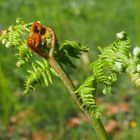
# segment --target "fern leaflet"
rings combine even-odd
[[[40,84],[42,84],[48,86],[49,83],[52,83],[51,72],[50,68],[46,60],[43,60],[43,62],[37,61],[34,63],[32,63],[32,66],[33,70],[28,70],[26,71],[30,74],[27,76],[27,78],[25,82],[25,89],[24,93],[26,94],[28,92],[32,90],[34,90],[35,86],[35,85]]]

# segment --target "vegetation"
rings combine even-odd
[[[8,109],[12,112],[6,111],[10,114],[4,113],[5,109],[2,109],[2,115],[7,115],[2,118],[7,118],[7,123],[8,128],[6,130],[3,123],[1,130],[6,134],[1,136],[1,139],[18,139],[22,137],[36,139],[33,137],[46,137],[52,139],[93,139],[95,136],[91,133],[91,129],[87,130],[88,125],[87,122],[76,108],[68,95],[67,96],[56,76],[55,81],[55,86],[47,88],[48,94],[44,94],[45,88],[41,87],[34,91],[42,94],[34,94],[21,97],[23,86],[23,80],[25,76],[24,70],[21,72],[14,67],[15,59],[12,52],[7,52],[5,49],[1,48],[1,65],[3,72],[7,75],[6,78],[10,84],[12,94],[1,94],[10,96],[11,105]],[[97,2],[93,3],[89,0],[86,5],[83,1],[63,2],[60,7],[55,5],[59,4],[59,2],[48,2],[49,6],[39,8],[39,3],[35,4],[39,10],[44,12],[50,8],[52,12],[46,16],[48,16],[45,20],[42,18],[43,23],[47,19],[48,19],[47,25],[51,24],[58,33],[57,37],[59,40],[68,39],[77,40],[83,44],[93,45],[100,44],[108,44],[108,42],[112,42],[114,34],[119,31],[109,32],[103,28],[101,33],[98,29],[102,28],[103,26],[98,27],[100,24],[108,24],[110,17],[114,18],[113,12],[107,12],[108,18],[106,19],[103,15],[103,23],[99,18],[96,22],[101,23],[97,26],[95,22],[95,28],[91,26],[94,18],[95,19],[100,17],[99,11],[95,8],[101,8],[101,10],[105,10],[103,5],[104,3]],[[107,117],[103,118],[107,130],[114,139],[127,139],[131,137],[133,139],[138,139],[139,135],[138,130],[138,119],[136,114],[138,114],[138,107],[139,95],[135,94],[138,92],[132,84],[130,84],[129,79],[125,76],[120,76],[120,82],[115,85],[113,89],[114,93],[119,92],[113,96],[115,97],[105,97],[99,94],[98,97],[102,112],[108,113]],[[129,47],[129,43],[125,35],[121,38],[122,33],[117,36],[125,44],[118,44],[121,42],[117,42],[104,49],[100,49],[102,53],[97,61],[90,66],[98,82],[106,86],[100,87],[97,92],[100,93],[102,89],[104,93],[110,93],[110,85],[116,80],[115,75],[111,76],[113,81],[109,80],[106,84],[103,79],[97,78],[103,74],[95,69],[97,64],[107,64],[107,55],[114,45],[116,45],[116,52],[118,47],[122,46],[120,45],[126,46],[126,50],[121,51],[121,56],[127,56],[128,60],[123,63],[126,58],[113,55],[110,59],[111,64],[116,59],[119,61],[112,66],[112,64],[107,71],[112,71],[115,67],[117,72],[127,72],[131,77],[132,81],[138,84],[139,75],[137,74],[138,70],[138,57],[139,59],[138,47],[134,48],[132,56],[126,52]],[[124,20],[123,15],[114,19],[115,25],[120,19],[121,23],[116,25],[118,29],[124,30],[129,33],[133,41],[132,43],[136,42],[136,30],[126,25],[135,17],[134,5],[133,5],[130,0],[125,10],[128,15],[128,20],[122,21]],[[91,74],[89,73],[87,68],[83,69],[82,63],[76,60],[76,65],[81,72],[77,74],[76,70],[66,67],[67,71],[75,82],[82,81]],[[90,56],[83,54],[83,64],[85,68],[88,64],[89,60],[96,59],[97,55],[96,52],[96,48],[91,48],[89,55]],[[25,5],[34,4],[33,1],[29,3],[25,1],[21,4],[21,8],[24,4],[25,16],[28,9]],[[109,4],[113,7],[111,10],[117,5],[119,5],[119,1],[113,1]],[[61,28],[66,28],[71,27],[68,32],[60,34]],[[19,56],[19,61],[16,65],[20,66],[25,62]],[[42,62],[41,65],[38,61],[33,66],[35,69],[37,64],[42,68]],[[78,33],[74,35],[69,35],[71,30]],[[26,87],[26,93],[31,88],[32,90],[32,86]],[[126,122],[123,129],[119,124]],[[1,96],[1,101],[7,99],[3,96]],[[123,108],[120,112],[116,109],[120,107]],[[123,94],[127,88],[128,93],[125,95]],[[108,106],[112,102],[117,104],[115,105]],[[66,25],[59,28],[60,23]],[[3,108],[5,108],[7,104],[2,103]],[[43,99],[47,99],[47,102],[42,103]],[[86,110],[89,107],[84,105],[82,105]],[[72,20],[65,20],[72,16]],[[81,93],[77,95],[82,99]],[[115,128],[107,128],[107,126],[112,126]],[[16,75],[11,76],[11,71]],[[131,100],[130,96],[137,99]],[[34,21],[41,19],[36,17]],[[114,50],[112,50],[110,54],[114,54]],[[62,94],[58,95],[58,89]],[[94,80],[94,78],[90,78],[89,81]],[[66,45],[71,42],[64,42]],[[5,59],[5,52],[8,57]],[[3,89],[7,82],[4,82]],[[56,12],[54,7],[58,7]],[[86,32],[91,32],[90,36]],[[30,52],[26,55],[30,57]],[[29,127],[33,127],[30,132]],[[115,135],[115,133],[119,133],[121,135]],[[5,6],[3,1],[1,5]],[[93,34],[94,39],[90,37]],[[66,63],[72,66],[72,63]],[[48,81],[42,81],[48,84]],[[68,104],[64,107],[62,104]],[[64,8],[69,6],[72,8]],[[92,16],[91,13],[96,12]],[[4,22],[0,24],[6,25]],[[81,28],[85,30],[77,30]],[[109,39],[105,37],[109,35]],[[14,78],[16,82],[12,82]],[[51,122],[49,118],[53,118]],[[33,20],[30,15],[30,20]],[[11,119],[8,119],[8,114]],[[22,123],[19,124],[19,119]],[[68,12],[61,12],[64,10]],[[60,11],[58,16],[57,12]],[[64,44],[61,41],[60,44]],[[93,53],[95,57],[93,59]],[[84,76],[83,73],[87,73]],[[23,101],[24,105],[21,104]],[[96,109],[98,108],[93,105]],[[133,64],[129,62],[134,62]],[[79,85],[83,82],[77,84]],[[15,108],[10,108],[12,106]],[[27,124],[23,126],[22,124]],[[133,113],[134,110],[135,116]],[[90,86],[89,82],[88,86]],[[19,51],[20,53],[20,46]]]

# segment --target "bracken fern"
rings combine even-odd
[[[134,47],[132,54],[130,51],[131,43],[127,35],[124,31],[117,33],[117,40],[110,45],[104,48],[98,47],[100,51],[101,55],[98,55],[98,59],[90,64],[89,69],[91,70],[91,74],[79,87],[76,91],[74,86],[67,74],[63,70],[59,64],[63,64],[69,67],[76,68],[76,65],[72,62],[74,58],[79,58],[82,52],[87,52],[88,48],[75,41],[65,41],[61,43],[63,44],[56,43],[56,37],[54,31],[50,28],[44,27],[40,24],[38,24],[42,29],[46,29],[42,32],[40,32],[40,28],[34,28],[37,30],[33,31],[34,35],[38,35],[40,46],[32,45],[31,43],[35,44],[35,42],[33,37],[31,33],[28,48],[26,43],[29,32],[32,33],[30,29],[31,23],[25,23],[22,19],[18,18],[15,25],[11,25],[7,30],[1,31],[0,39],[0,43],[4,45],[8,48],[13,48],[17,50],[17,54],[18,58],[17,66],[20,67],[29,62],[29,60],[32,55],[31,51],[30,51],[29,47],[35,52],[46,59],[42,61],[35,60],[37,61],[32,62],[32,70],[27,70],[28,74],[25,81],[25,88],[24,95],[34,89],[37,84],[42,84],[47,86],[52,83],[52,79],[51,75],[53,74],[59,77],[62,81],[75,101],[85,112],[86,109],[86,114],[90,115],[92,119],[92,123],[100,140],[106,140],[107,136],[101,123],[100,118],[100,110],[96,102],[96,95],[97,89],[101,84],[101,89],[103,94],[111,94],[112,90],[113,83],[117,81],[117,75],[119,74],[126,73],[130,76],[131,80],[135,83],[137,87],[140,87],[140,47]],[[49,39],[51,46],[50,44],[49,49],[47,45]],[[39,50],[43,47],[43,51]]]

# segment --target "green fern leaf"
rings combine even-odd
[[[31,51],[30,50],[27,46],[25,41],[21,43],[22,44],[18,46],[18,53],[15,55],[18,56],[18,61],[16,65],[18,66],[16,67],[21,67],[26,63],[27,63],[32,55]]]
[[[56,59],[61,63],[71,67],[73,68],[77,68],[76,67],[73,63],[71,59],[74,58],[79,58],[81,54],[81,52],[87,52],[88,50],[88,48],[87,47],[82,45],[78,42],[74,41],[66,41],[68,40],[65,41],[60,45],[56,55]]]
[[[130,43],[129,39],[128,39],[126,34],[121,35],[122,38],[117,38],[119,39],[114,42],[114,43],[110,45],[105,48],[102,49],[100,46],[99,49],[101,53],[96,61],[90,64],[90,66],[89,66],[93,73],[93,74],[95,77],[97,84],[103,84],[102,92],[105,94],[111,94],[112,86],[113,83],[117,81],[117,77],[116,74],[117,72],[122,73],[120,72],[125,72],[126,68],[129,64],[128,58],[130,55],[129,53]],[[120,37],[120,33],[119,36]]]
[[[32,66],[33,70],[30,70],[26,71],[30,74],[27,77],[26,81],[25,82],[25,89],[24,94],[28,93],[30,91],[35,89],[35,85],[40,84],[48,86],[49,83],[52,83],[51,72],[50,68],[46,60],[43,60],[43,62],[37,61],[34,63],[32,63]]]
[[[26,38],[27,38],[26,36],[29,30],[29,25],[31,24],[25,24],[23,20],[19,18],[17,18],[16,23],[17,24],[9,26],[7,30],[3,31],[3,32],[0,36],[0,43],[4,45],[8,48],[13,48],[18,50],[18,53],[16,55],[18,56],[18,60],[17,65],[19,67],[23,66],[26,62],[28,62],[29,59],[31,55],[31,51],[27,48],[26,41],[25,37]]]
[[[94,76],[92,76],[87,79],[85,81],[76,91],[77,94],[81,102],[81,106],[82,108],[87,110],[90,114],[96,116],[97,119],[98,117],[99,119],[100,115],[99,109],[96,108],[98,108],[96,104],[95,94],[94,90],[95,92],[95,88],[93,88],[93,81],[95,80]]]

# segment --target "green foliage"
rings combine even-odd
[[[28,70],[26,71],[30,74],[27,76],[27,78],[25,82],[25,89],[24,93],[26,94],[27,93],[35,88],[35,85],[40,84],[48,86],[49,82],[52,83],[51,72],[50,68],[46,60],[43,60],[43,62],[37,61],[33,63],[32,62],[32,66],[33,70]]]
[[[18,62],[16,63],[17,67],[21,67],[22,66],[29,61],[29,60],[32,55],[31,51],[29,51],[31,50],[27,48],[27,46],[26,41],[22,42],[18,47],[18,53],[16,54],[18,57]]]
[[[97,83],[102,84],[103,84],[103,87],[102,92],[105,94],[111,94],[111,88],[113,83],[117,81],[117,78],[116,73],[120,73],[125,71],[127,66],[128,66],[128,61],[127,61],[129,54],[130,43],[128,37],[127,39],[127,35],[123,32],[117,34],[118,40],[117,40],[112,44],[107,47],[103,48],[105,49],[99,48],[101,52],[101,53],[98,57],[97,61],[96,61],[91,64],[90,65],[90,69],[92,70],[93,74],[94,75],[97,82]]]
[[[81,54],[81,52],[87,52],[88,50],[88,48],[87,47],[82,45],[78,42],[74,41],[71,41],[65,40],[59,47],[57,51],[56,58],[59,62],[73,68],[77,68],[76,67],[73,63],[71,58],[79,58]]]
[[[32,21],[41,20],[45,24],[50,25],[56,29],[59,40],[68,39],[74,40],[78,40],[91,47],[90,54],[90,60],[94,59],[97,55],[96,46],[100,44],[102,46],[107,44],[114,39],[114,33],[115,33],[121,30],[128,32],[132,39],[134,44],[139,41],[140,36],[136,36],[136,32],[139,32],[140,28],[139,27],[140,22],[139,17],[140,13],[139,6],[140,3],[139,0],[135,1],[129,0],[117,0],[119,1],[114,0],[110,1],[106,0],[97,1],[99,0],[87,0],[86,3],[82,0],[67,0],[69,1],[61,0],[47,0],[49,1],[41,0],[36,1],[32,0],[28,1],[18,0],[8,0],[10,1],[0,0],[1,13],[0,11],[1,22],[0,26],[1,28],[13,23],[15,18],[22,15],[27,21]],[[42,90],[40,95],[34,95],[35,98],[30,100],[30,96],[27,96],[23,103],[21,103],[22,107],[25,107],[25,104],[31,105],[31,102],[27,102],[32,100],[32,105],[36,107],[41,112],[45,119],[53,122],[50,126],[51,128],[53,124],[56,128],[56,132],[51,135],[49,130],[49,125],[47,124],[48,128],[47,131],[49,134],[48,138],[55,139],[88,139],[86,140],[97,139],[93,137],[93,133],[89,136],[89,128],[82,129],[81,126],[66,130],[65,131],[64,126],[57,125],[53,119],[54,114],[50,114],[48,110],[52,110],[52,103],[56,104],[60,100],[59,106],[55,106],[56,108],[52,111],[59,113],[54,116],[59,116],[63,111],[67,114],[71,112],[66,106],[64,111],[64,106],[66,98],[70,100],[70,96],[66,97],[65,90],[59,86],[57,90],[51,88],[47,89],[47,92],[52,94],[44,94],[43,98],[42,94],[46,92],[46,90]],[[118,88],[113,89],[118,93],[111,96],[113,100],[118,96],[118,103],[120,100],[122,95],[124,95],[120,93],[128,93],[128,91],[135,93],[137,89],[130,89],[130,85],[126,84],[131,82],[126,78],[125,74],[122,81],[119,81]],[[3,57],[3,53],[7,50],[1,49],[1,65],[10,65],[14,63],[14,59],[11,59],[12,55],[6,56],[6,58]],[[121,139],[129,139],[131,134],[135,135],[135,138],[131,139],[139,139],[139,137],[136,138],[135,132],[133,132],[131,128],[128,128],[125,133],[130,136]],[[138,108],[132,109],[135,112],[139,112],[139,103],[134,102],[134,96],[129,101],[134,103]],[[46,102],[47,109],[42,110],[41,110],[44,106],[44,104],[42,105],[42,100],[46,98],[51,103]],[[17,138],[18,133],[15,131],[15,138],[13,135],[12,139],[22,139],[22,134],[19,134],[19,138]],[[65,119],[69,119],[63,113],[61,120],[64,122],[60,124],[65,124]],[[56,98],[58,94],[53,95],[60,89],[62,89],[61,93],[60,98]],[[5,74],[6,74],[16,69],[10,70],[3,67]],[[79,81],[85,77],[85,75],[82,75],[83,70],[78,71],[81,76]],[[10,74],[11,79],[15,78],[19,79],[18,75]],[[33,118],[37,120],[40,115],[40,113],[34,114]],[[119,117],[126,122],[126,117],[130,117],[131,113],[124,117],[125,118]],[[117,133],[117,136],[124,132],[124,130],[122,127],[120,133]],[[42,107],[38,107],[35,102],[37,100],[39,105],[41,103]],[[137,30],[134,22],[136,17],[137,19]],[[54,85],[61,85],[58,79]],[[33,120],[29,127],[30,128],[34,127]],[[120,91],[120,86],[123,86],[123,92]],[[72,105],[72,101],[67,103],[68,105]],[[44,127],[38,125],[36,126],[40,126],[39,131]],[[14,81],[8,79],[10,84]],[[39,102],[38,97],[42,97],[42,99]],[[139,121],[139,114],[136,114],[137,117]],[[75,77],[74,72],[70,74]],[[52,99],[48,98],[48,96],[52,96]],[[63,135],[66,131],[68,135]],[[55,111],[60,108],[62,110]],[[28,123],[29,119],[24,123]],[[136,3],[137,9],[134,6]],[[112,101],[111,99],[107,101],[109,102]],[[1,133],[2,137],[5,134]],[[80,67],[84,70],[83,66]],[[58,131],[57,130],[62,130],[62,132]],[[17,88],[15,85],[15,91]],[[47,117],[46,114],[46,110],[47,110]],[[6,52],[11,54],[11,52]],[[57,138],[60,136],[62,138]],[[44,124],[44,121],[41,122]],[[77,113],[75,110],[75,114]],[[23,127],[25,128],[25,124]],[[113,134],[115,135],[115,131]],[[13,97],[17,98],[16,96]],[[28,129],[25,130],[28,131]]]
[[[7,29],[9,30],[5,30],[0,37],[0,42],[8,48],[16,48],[18,52],[16,55],[18,58],[17,67],[20,67],[27,63],[32,55],[31,51],[27,46],[26,40],[28,35],[29,30],[31,23],[27,23],[27,24],[21,19],[18,18],[16,21],[16,25],[12,25]],[[49,66],[46,60],[42,61],[44,62],[37,61],[32,63],[33,71],[31,70],[27,70],[29,74],[25,82],[25,89],[24,93],[26,93],[34,89],[35,89],[35,85],[40,84],[45,84],[47,87],[49,82],[52,83],[50,72],[51,72],[56,75],[57,75],[53,69],[49,67]],[[64,41],[61,45],[57,44],[57,50],[55,56],[58,62],[66,65],[72,67],[76,67],[72,62],[71,58],[79,58],[81,54],[81,52],[87,52],[88,50],[88,48],[87,47],[82,45],[78,42],[74,41]]]
[[[79,98],[81,103],[81,107],[88,111],[89,113],[97,118],[101,117],[100,116],[99,108],[97,107],[96,102],[96,91],[95,93],[96,87],[93,87],[93,84],[95,84],[95,80],[93,76],[90,77],[84,81],[84,83],[78,88],[76,92]]]
[[[0,37],[0,42],[8,48],[13,48],[17,47],[21,44],[23,39],[21,38],[27,33],[29,24],[25,24],[23,20],[19,18],[16,20],[16,24],[14,25],[9,26],[8,29],[3,31],[4,32]]]
[[[16,54],[18,57],[17,67],[21,67],[22,66],[27,62],[28,62],[31,55],[31,53],[29,49],[28,50],[26,41],[27,35],[28,31],[29,33],[29,28],[31,24],[31,23],[26,24],[21,18],[17,18],[16,20],[16,24],[14,25],[9,26],[7,30],[2,31],[2,35],[0,36],[0,40],[1,44],[5,45],[7,48],[11,48],[19,50],[18,51],[18,53]]]
[[[138,47],[134,48],[133,53],[133,54],[130,53],[129,48],[131,47],[130,42],[130,41],[125,33],[126,32],[121,32],[116,34],[118,39],[110,45],[104,48],[103,49],[99,47],[99,49],[101,53],[96,61],[91,63],[89,67],[92,71],[92,76],[87,79],[78,89],[76,92],[78,92],[78,95],[81,101],[82,107],[90,112],[92,109],[95,113],[92,113],[96,116],[98,116],[99,112],[98,111],[96,115],[96,110],[95,109],[97,108],[96,104],[95,95],[92,93],[97,94],[94,92],[98,89],[98,85],[102,85],[102,93],[105,94],[111,94],[112,88],[113,83],[117,81],[117,74],[120,73],[126,73],[130,76],[131,80],[135,83],[137,87],[140,87],[140,48]],[[96,84],[97,82],[97,88],[94,84]],[[91,82],[93,82],[93,85],[92,84]]]
[[[90,64],[90,68],[93,74],[80,86],[76,92],[81,103],[82,108],[87,110],[90,114],[95,116],[99,119],[100,115],[99,109],[96,104],[96,98],[95,96],[98,85],[102,85],[102,92],[105,94],[111,94],[112,88],[112,84],[117,81],[117,73],[122,73],[124,72],[129,74],[133,82],[139,87],[140,75],[140,60],[139,62],[140,54],[140,50],[138,46],[133,50],[133,54],[129,53],[130,42],[126,34],[122,31],[123,32],[117,33],[117,40],[110,45],[103,49],[99,47],[101,53],[96,61]],[[13,26],[13,25],[9,27],[7,31],[4,32],[0,38],[1,43],[8,47],[13,48],[17,48],[18,52],[17,56],[19,61],[17,62],[17,66],[20,67],[26,63],[32,55],[30,49],[26,45],[27,32],[29,32],[29,28],[31,24],[25,24],[23,20],[17,18],[17,25]],[[52,83],[51,74],[52,71],[54,75],[54,70],[50,67],[46,60],[43,60],[43,62],[37,61],[32,63],[33,70],[27,70],[29,74],[25,82],[25,94],[34,89],[37,84],[42,84],[48,86],[49,82]],[[64,41],[61,45],[57,44],[57,47],[55,53],[55,57],[58,62],[74,68],[77,67],[72,63],[72,59],[79,58],[82,52],[87,52],[88,48],[82,45],[78,42],[72,41]],[[93,85],[97,83],[97,86]]]

